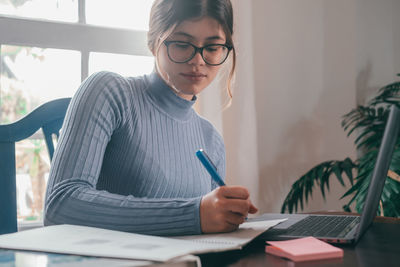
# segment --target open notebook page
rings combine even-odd
[[[201,246],[202,250],[197,252],[198,254],[203,253],[219,251],[228,250],[239,249],[270,228],[288,219],[279,219],[275,220],[266,220],[262,221],[246,222],[240,225],[238,230],[228,233],[207,234],[172,237],[175,239],[185,240],[197,243]]]

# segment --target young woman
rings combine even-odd
[[[232,75],[235,67],[235,52],[232,41],[233,25],[232,7],[229,0],[155,0],[151,12],[148,45],[156,60],[154,73],[140,77],[125,78],[111,72],[98,72],[85,80],[72,100],[64,123],[62,132],[52,164],[46,197],[45,214],[45,225],[68,223],[92,226],[131,232],[158,235],[177,235],[232,231],[244,222],[246,215],[258,211],[251,202],[246,188],[238,186],[217,186],[196,157],[195,152],[201,148],[205,149],[223,178],[225,174],[225,150],[222,138],[208,121],[196,114],[192,107],[198,94],[211,83],[228,57],[232,60]]]

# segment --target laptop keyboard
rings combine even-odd
[[[303,236],[326,237],[339,237],[337,238],[345,237],[348,232],[359,222],[360,218],[357,216],[308,216],[308,217],[296,223],[287,229],[286,235],[297,236]]]

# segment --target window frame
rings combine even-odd
[[[147,47],[147,31],[133,30],[111,27],[106,27],[88,24],[86,23],[85,10],[85,0],[78,0],[78,22],[65,22],[41,19],[24,18],[15,16],[0,14],[0,45],[12,45],[74,50],[81,52],[81,82],[88,76],[89,54],[92,52],[98,52],[120,54],[142,56],[152,56]]]

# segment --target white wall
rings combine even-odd
[[[393,54],[394,58],[394,69],[396,74],[400,72],[400,53],[399,49],[400,45],[400,29],[399,31],[400,23],[400,16],[398,15],[400,11],[400,1],[393,0],[392,13],[391,13],[393,20],[392,29],[394,38],[393,39],[393,46],[394,50]]]
[[[394,73],[400,72],[399,57],[399,38],[400,20],[397,15],[400,11],[400,1],[394,0],[377,1],[373,0],[304,0],[300,1],[288,0],[253,0],[253,31],[254,77],[256,96],[258,157],[260,178],[259,197],[261,212],[279,212],[282,203],[293,182],[313,166],[327,160],[341,160],[348,156],[354,159],[356,154],[352,138],[348,138],[340,125],[342,115],[350,111],[357,103],[362,104],[378,87],[394,80]],[[340,210],[345,201],[337,201],[345,190],[336,182],[331,185],[331,192],[326,203],[322,201],[320,190],[316,189],[312,202],[305,210],[324,210],[333,209]]]
[[[238,55],[236,80],[232,106],[223,112],[220,104],[225,102],[216,82],[201,96],[199,105],[201,113],[213,122],[224,136],[227,154],[227,180],[229,184],[240,184],[249,188],[253,202],[257,204],[261,212],[278,212],[291,186],[300,176],[319,163],[330,160],[342,160],[347,157],[356,158],[356,151],[353,142],[354,136],[348,137],[341,126],[342,116],[360,104],[364,104],[378,88],[397,79],[394,74],[400,71],[400,0],[233,0],[235,15],[235,38]],[[349,189],[342,187],[333,176],[330,192],[325,203],[319,189],[315,189],[312,200],[304,211],[329,210],[341,210],[347,199],[339,201],[340,196]]]
[[[396,73],[400,72],[398,63],[399,55],[399,48],[400,22],[399,18],[400,10],[400,1],[396,0],[357,0],[357,11],[356,16],[357,20],[356,29],[356,42],[357,48],[356,52],[357,58],[357,104],[363,104],[369,100],[371,95],[374,95],[377,90],[384,85],[393,82]]]

